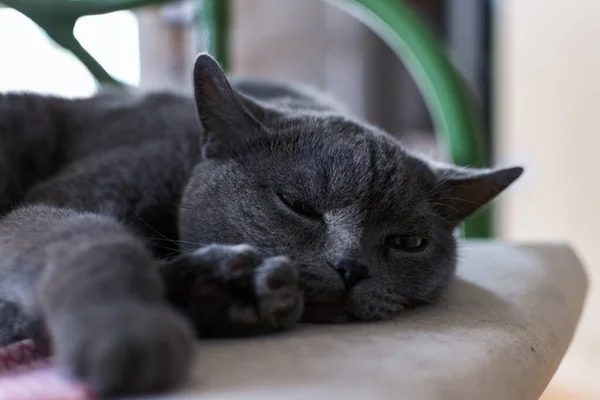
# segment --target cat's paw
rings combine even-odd
[[[301,316],[303,309],[303,296],[298,287],[298,272],[290,259],[284,256],[273,257],[263,259],[252,247],[244,245],[230,247],[231,254],[222,262],[218,271],[225,281],[230,283],[230,289],[235,290],[236,283],[247,281],[255,301],[245,301],[243,297],[229,307],[228,312],[229,319],[235,324],[259,324],[276,328],[289,328],[294,326]]]
[[[96,395],[105,396],[151,393],[171,388],[182,382],[186,378],[193,355],[193,336],[190,328],[184,319],[166,306],[129,302],[83,308],[54,322],[53,341],[57,365],[68,376],[82,382]]]
[[[303,310],[303,297],[298,285],[298,273],[292,261],[284,256],[263,258],[257,250],[247,245],[211,245],[203,248],[194,253],[183,256],[170,266],[167,282],[168,297],[189,315],[201,336],[249,336],[293,327],[300,318]]]

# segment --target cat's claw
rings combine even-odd
[[[291,328],[300,319],[303,309],[303,296],[298,287],[298,273],[292,261],[284,256],[263,258],[258,250],[248,245],[210,245],[190,254],[181,257],[166,268],[168,297],[189,315],[201,336],[244,336]],[[182,297],[182,281],[187,282],[187,293]],[[170,287],[179,293],[171,293]]]

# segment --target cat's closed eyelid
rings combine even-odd
[[[311,204],[301,199],[302,197],[291,195],[287,192],[281,191],[277,191],[276,195],[281,203],[282,203],[289,209],[297,214],[309,219],[318,220],[323,220],[323,214],[316,208]]]

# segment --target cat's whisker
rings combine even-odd
[[[159,241],[173,243],[177,243],[177,241],[169,239],[160,238],[156,237],[142,236],[140,236],[142,239],[155,241]]]
[[[179,252],[180,250],[181,249],[169,247],[168,246],[158,245],[154,243],[152,245],[153,247],[161,249],[175,252]]]
[[[423,214],[437,219],[443,221],[444,223],[448,223],[449,221],[442,216],[434,213],[426,212],[426,210]]]
[[[187,244],[199,247],[207,246],[205,245],[207,244],[203,243],[196,242],[192,241],[178,240],[175,242],[183,244]]]
[[[164,238],[150,237],[147,236],[142,238],[154,241],[160,241],[167,242],[175,244],[189,244],[195,246],[199,248],[205,246],[206,246],[206,244],[192,241],[179,240],[167,239]]]
[[[463,198],[451,197],[444,197],[442,198],[438,198],[436,199],[440,201],[449,200],[454,201],[458,201],[470,204],[479,205],[480,203],[468,200]]]
[[[164,242],[168,244],[175,244],[177,243],[171,241],[159,238],[148,237],[140,236],[140,238],[147,241],[152,243],[153,246],[162,246],[166,248]],[[179,247],[175,246],[171,247],[168,249],[180,251]],[[161,244],[157,244],[157,242],[159,243]]]
[[[187,205],[181,202],[176,202],[163,200],[162,203],[163,204],[171,206],[173,206],[178,209],[189,209],[194,210],[198,208],[196,207]]]
[[[458,215],[462,214],[462,212],[457,208],[448,204],[443,203],[439,203],[435,202],[436,203],[430,203],[431,205],[444,207],[449,208],[456,212]]]
[[[140,222],[141,222],[148,228],[157,234],[165,240],[170,241],[176,243],[175,241],[169,238],[163,234],[144,220],[140,214],[136,211],[134,207],[129,204],[128,205],[129,207],[134,214]]]
[[[471,165],[467,165],[467,166],[458,167],[451,176],[447,177],[442,180],[437,184],[430,190],[430,193],[435,193],[435,190],[442,186],[449,181],[458,176],[458,175],[466,170],[471,167]]]

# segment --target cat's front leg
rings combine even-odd
[[[303,310],[303,297],[298,285],[298,273],[292,261],[284,256],[267,258],[263,258],[257,250],[248,245],[210,245],[191,253],[182,255],[170,261],[163,266],[161,271],[166,288],[168,301],[183,311],[191,320],[196,328],[197,334],[202,337],[232,337],[249,336],[292,328],[300,318]]]
[[[4,310],[6,317],[15,314],[13,304],[30,316],[41,318],[47,330],[56,363],[63,372],[87,385],[95,395],[137,394],[169,389],[185,380],[193,355],[193,339],[192,330],[184,317],[165,302],[157,264],[144,244],[117,221],[101,215],[48,206],[27,206],[13,211],[0,220],[0,298],[7,302]],[[14,322],[4,319],[3,324]]]

